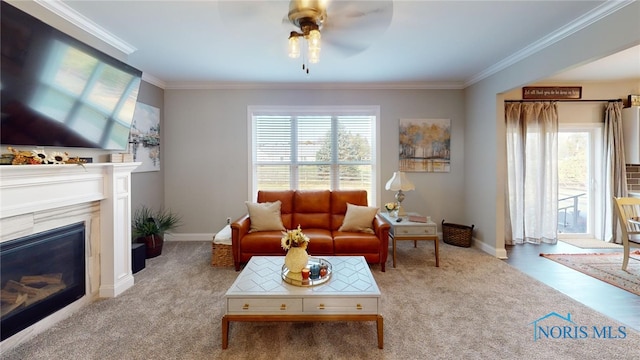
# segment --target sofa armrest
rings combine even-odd
[[[245,235],[249,233],[251,222],[249,215],[245,213],[245,215],[235,221],[231,223],[232,243],[232,251],[234,260],[235,270],[238,271],[240,270],[240,241]]]
[[[385,272],[385,265],[388,257],[389,237],[390,225],[385,221],[383,220],[382,215],[378,214],[374,217],[373,224],[373,229],[376,235],[380,240],[382,248],[381,249],[381,271]]]

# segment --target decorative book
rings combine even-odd
[[[427,223],[427,217],[423,216],[414,215],[410,215],[409,217],[408,215],[408,220],[412,222]]]

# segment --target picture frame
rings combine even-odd
[[[628,95],[628,106],[640,106],[640,95],[635,95]]]
[[[522,87],[522,99],[552,100],[575,99],[582,99],[582,86],[531,86],[531,87]]]
[[[405,172],[450,172],[450,156],[451,124],[450,119],[401,119],[399,122],[399,170]]]
[[[138,102],[135,109],[129,139],[129,148],[128,153],[133,154],[133,161],[143,163],[139,166],[132,172],[148,172],[160,170],[160,109],[140,102]]]

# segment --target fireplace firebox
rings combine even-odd
[[[1,307],[0,332],[2,341],[81,298],[86,293],[85,256],[85,223],[81,222],[1,243],[0,248],[0,289]]]

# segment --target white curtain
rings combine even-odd
[[[507,234],[506,244],[521,244],[527,242],[539,244],[540,242],[555,244],[557,240],[558,214],[558,169],[557,164],[558,132],[558,114],[556,102],[520,102],[505,104],[505,108],[508,180],[507,178],[507,208],[509,217],[506,221]]]
[[[627,197],[627,192],[626,171],[624,153],[623,139],[622,116],[621,111],[623,102],[617,101],[615,102],[609,102],[605,110],[604,123],[604,137],[603,142],[604,146],[603,161],[603,207],[602,218],[603,228],[602,239],[614,242],[621,243],[618,234],[618,224],[617,217],[614,210],[613,197]]]

